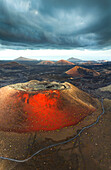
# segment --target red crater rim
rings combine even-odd
[[[0,106],[1,110],[0,115],[0,130],[9,131],[15,131],[20,133],[22,132],[45,131],[49,131],[61,129],[68,126],[75,125],[87,116],[96,110],[96,102],[94,98],[93,98],[88,94],[80,90],[71,84],[66,82],[64,83],[52,82],[42,81],[42,82],[35,80],[24,83],[20,83],[7,86],[1,88],[0,91]]]

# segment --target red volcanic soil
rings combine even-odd
[[[75,64],[66,60],[60,60],[55,63],[57,65],[75,65]]]
[[[66,74],[77,77],[91,76],[99,76],[100,74],[101,73],[94,71],[96,70],[87,69],[79,66],[75,66],[75,67],[67,71]]]
[[[86,93],[80,90],[71,84],[69,83],[59,83],[53,82],[51,83],[35,81],[31,81],[27,83],[23,83],[2,87],[0,90],[0,130],[8,131],[25,132],[38,131],[42,130],[47,131],[60,129],[69,126],[77,124],[79,122],[88,115],[95,111],[96,109],[96,100]]]
[[[42,61],[38,64],[45,65],[53,65],[55,63],[52,61]]]

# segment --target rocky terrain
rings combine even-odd
[[[52,147],[41,152],[28,161],[22,163],[18,163],[6,160],[0,160],[0,170],[26,170],[38,170],[59,170],[63,169],[66,170],[70,169],[75,170],[110,170],[111,168],[110,157],[111,159],[111,145],[110,147],[111,136],[110,132],[111,126],[111,87],[110,89],[111,81],[111,63],[104,63],[100,65],[79,65],[82,67],[93,70],[101,74],[98,76],[80,76],[76,77],[66,74],[66,72],[74,67],[73,65],[43,65],[38,65],[38,61],[26,61],[18,62],[22,66],[13,67],[13,62],[11,68],[5,66],[3,65],[10,61],[0,61],[0,87],[4,89],[3,91],[4,95],[0,95],[0,102],[7,96],[6,94],[9,93],[9,86],[7,91],[4,86],[13,84],[18,83],[25,83],[31,80],[46,81],[53,81],[57,83],[62,83],[67,82],[72,84],[78,91],[82,90],[81,93],[77,93],[77,101],[83,103],[88,101],[84,101],[84,93],[88,95],[92,98],[96,98],[97,109],[93,113],[88,115],[76,125],[62,128],[61,130],[59,129],[49,132],[39,132],[41,133],[31,132],[23,133],[11,132],[0,130],[0,156],[10,157],[17,159],[24,159],[30,157],[34,153],[40,149],[51,144],[52,144],[64,141],[76,135],[83,127],[91,124],[96,121],[97,117],[102,113],[101,103],[98,99],[99,96],[104,99],[103,103],[105,111],[104,115],[101,116],[99,122],[90,128],[84,130],[82,134],[75,139],[70,142],[54,147]],[[74,97],[75,102],[75,92],[73,96],[69,92],[68,98]],[[21,122],[21,116],[19,112],[19,119],[15,122]],[[23,101],[29,101],[26,95]],[[33,87],[31,86],[27,86],[27,90]],[[91,101],[91,105],[95,105],[92,99]],[[7,108],[3,108],[3,104],[0,107],[8,111]],[[10,124],[8,126],[12,125],[12,128],[14,128],[14,123]],[[12,106],[8,105],[9,108],[13,107]],[[14,118],[10,121],[14,122]],[[21,88],[20,84],[17,87]],[[15,109],[17,111],[18,105]],[[23,106],[22,102],[21,104],[22,108]],[[7,112],[6,116],[8,116],[8,112]],[[5,122],[9,119],[6,119],[5,121]],[[1,120],[3,119],[1,116]],[[5,104],[5,98],[4,101]]]

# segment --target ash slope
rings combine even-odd
[[[25,132],[30,131],[41,131],[39,130],[47,131],[61,129],[78,123],[88,115],[89,115],[95,111],[98,106],[97,105],[97,99],[93,98],[88,94],[80,90],[76,87],[71,84],[66,82],[64,83],[59,83],[51,82],[53,83],[45,82],[40,82],[35,80],[24,84],[25,83],[17,84],[13,85],[4,87],[0,89],[0,106],[1,110],[0,115],[0,128],[1,130],[10,131]],[[44,85],[45,83],[45,87],[44,89]],[[39,88],[36,87],[38,86]]]

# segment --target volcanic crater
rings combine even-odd
[[[1,110],[0,115],[0,130],[7,131],[13,131],[21,133],[22,132],[45,131],[50,131],[64,128],[78,123],[88,115],[92,113],[96,110],[97,105],[97,101],[88,94],[78,89],[78,88],[67,82],[63,83],[53,82],[41,81],[33,80],[28,82],[15,84],[3,87],[0,90],[0,106]]]

